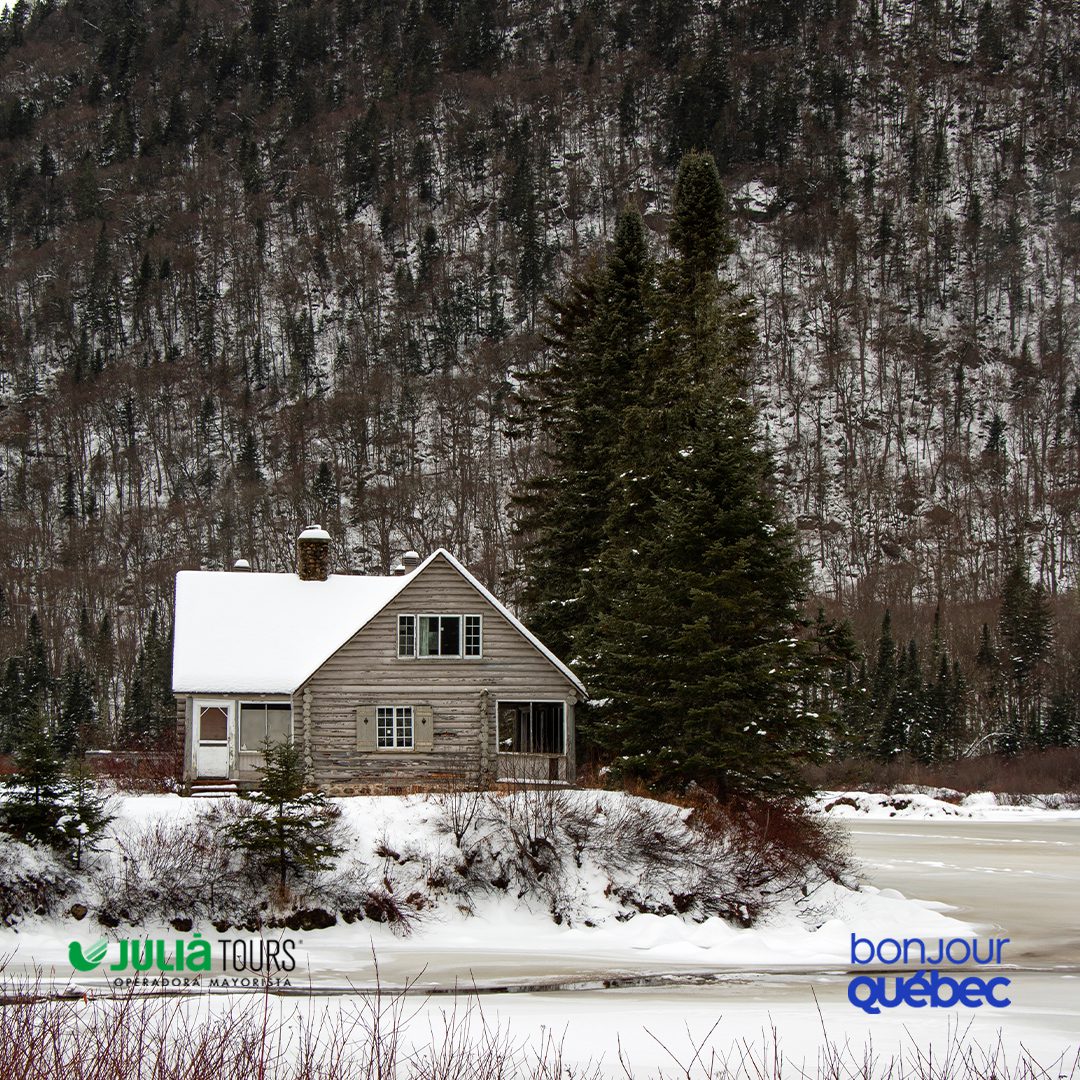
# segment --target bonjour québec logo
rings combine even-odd
[[[197,931],[189,937],[161,938],[123,938],[111,943],[103,938],[88,946],[78,941],[68,942],[68,961],[77,972],[88,973],[101,970],[114,986],[147,986],[164,987],[195,985],[218,987],[290,987],[289,975],[296,971],[298,942],[292,938],[219,938],[213,943]]]
[[[849,981],[848,996],[850,1003],[872,1015],[903,1005],[913,1008],[983,1007],[1004,1008],[1012,1003],[1004,994],[1011,981],[1002,975],[987,977],[978,973],[967,974],[971,965],[1000,967],[1004,948],[1010,938],[940,938],[936,940],[883,938],[876,941],[851,934],[851,965],[858,967],[873,965],[876,969],[903,966],[905,973],[858,974]]]

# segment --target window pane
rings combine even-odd
[[[398,655],[404,657],[410,657],[415,655],[415,617],[411,615],[400,615],[398,621]]]
[[[266,709],[266,725],[267,735],[272,743],[288,742],[291,738],[291,706],[282,704],[267,704]]]
[[[522,737],[522,713],[527,724],[528,710],[528,703],[499,702],[498,727],[499,750],[503,752],[523,752],[524,748]]]
[[[564,724],[564,704],[557,702],[500,702],[498,714],[498,743],[500,752],[511,753],[565,754]]]
[[[460,641],[461,620],[459,616],[442,616],[440,621],[441,629],[439,654],[443,656],[459,656],[461,652]]]
[[[435,616],[421,616],[419,620],[419,656],[436,656],[440,654],[439,645],[439,618]]]
[[[261,704],[242,704],[240,710],[240,749],[244,751],[260,751],[266,735],[266,707]]]
[[[394,734],[393,727],[394,708],[380,707],[377,710],[377,745],[381,748],[392,747]]]
[[[482,651],[481,642],[481,617],[477,615],[466,615],[464,619],[465,629],[465,642],[464,655],[469,656],[480,656]]]
[[[563,704],[539,702],[540,703],[533,703],[531,733],[534,752],[553,754],[561,754],[565,753],[563,722]]]
[[[413,748],[413,716],[411,707],[397,708],[397,737],[396,746],[400,748]]]
[[[200,714],[200,740],[206,742],[223,742],[227,740],[227,710],[221,707],[202,707]]]

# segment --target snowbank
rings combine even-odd
[[[856,791],[827,791],[818,793],[811,801],[812,810],[837,818],[862,818],[877,819],[900,818],[922,820],[951,818],[994,821],[1080,817],[1080,799],[1075,795],[1057,794],[1018,796],[1004,796],[989,792],[965,794],[947,789],[900,788],[891,793]]]
[[[940,937],[974,934],[975,928],[948,916],[948,905],[907,899],[894,890],[856,889],[822,869],[825,863],[787,864],[746,823],[695,824],[693,810],[610,792],[564,791],[506,796],[453,794],[340,799],[339,840],[345,850],[336,868],[292,895],[278,912],[252,891],[251,879],[228,867],[217,827],[236,799],[208,803],[174,796],[126,796],[115,799],[112,841],[93,867],[48,915],[23,917],[0,933],[0,955],[14,954],[12,970],[40,968],[58,978],[70,978],[67,942],[201,932],[207,937],[302,936],[306,977],[323,986],[372,985],[378,956],[383,981],[447,983],[466,976],[483,983],[560,982],[646,971],[808,969],[847,963],[851,933]]]

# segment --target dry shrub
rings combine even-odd
[[[408,995],[412,988],[335,998],[335,1007],[321,1012],[315,997],[298,1004],[297,1012],[268,993],[217,1001],[207,1017],[204,1000],[128,995],[117,999],[49,998],[39,985],[9,981],[0,987],[0,1076],[32,1080],[272,1080],[596,1080],[603,1076],[674,1078],[701,1080],[1054,1080],[1080,1080],[1080,1056],[1075,1052],[1042,1063],[1023,1048],[1010,1054],[1001,1039],[980,1045],[957,1025],[943,1042],[925,1045],[911,1032],[895,1054],[883,1053],[876,1044],[822,1038],[815,1063],[784,1043],[776,1026],[728,1037],[719,1020],[704,1037],[648,1032],[663,1052],[665,1064],[655,1071],[641,1070],[623,1050],[604,1072],[590,1061],[580,1065],[567,1058],[562,1042],[547,1028],[533,1041],[515,1037],[509,1025],[495,1025],[486,1017],[478,996],[457,995],[419,1031],[418,1007]]]
[[[513,1039],[507,1027],[491,1026],[475,998],[459,998],[431,1024],[428,1044],[407,1037],[417,1009],[408,996],[411,986],[390,994],[382,990],[338,1000],[338,1007],[320,1015],[315,1007],[294,1014],[287,1004],[281,1017],[269,993],[234,1000],[222,1013],[204,1019],[182,999],[128,995],[113,1000],[50,999],[36,985],[8,983],[0,989],[6,1004],[0,1011],[0,1076],[31,1080],[188,1080],[458,1080],[598,1080],[596,1067],[576,1068],[564,1062],[561,1044],[548,1033],[533,1045]]]
[[[76,886],[69,866],[53,849],[28,845],[0,832],[0,923],[8,927],[29,915],[48,915],[55,911],[60,901],[71,894]]]
[[[490,796],[490,790],[478,781],[474,783],[452,781],[437,790],[428,793],[428,798],[438,809],[444,829],[453,836],[457,847],[461,849],[465,840],[477,828]]]
[[[110,781],[117,790],[136,793],[170,793],[180,790],[182,773],[182,748],[174,737],[156,747],[143,750],[121,751],[117,750],[91,751],[86,757],[97,779]]]
[[[129,833],[116,835],[116,859],[101,867],[97,876],[104,911],[135,924],[151,917],[209,919],[227,918],[237,923],[249,920],[252,894],[242,874],[242,865],[223,828],[225,811],[215,806],[182,821],[155,820]]]
[[[1080,795],[1080,748],[1053,748],[1023,753],[1010,757],[993,754],[928,765],[903,755],[886,764],[860,759],[843,759],[808,768],[806,774],[807,783],[819,790],[841,790],[892,791],[901,786],[924,788],[951,788],[962,792],[991,791],[1005,795],[1068,793]]]

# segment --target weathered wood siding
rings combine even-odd
[[[486,765],[487,779],[494,779],[496,764],[496,700],[552,699],[566,702],[567,732],[567,779],[573,779],[573,704],[578,694],[573,684],[443,558],[439,556],[380,613],[316,671],[293,698],[296,736],[303,738],[316,782],[339,793],[417,788],[448,781],[475,781]],[[397,658],[397,614],[474,614],[483,614],[482,658]],[[434,723],[432,751],[357,751],[357,707],[364,705],[431,705]],[[304,729],[302,701],[306,692],[310,726]]]

